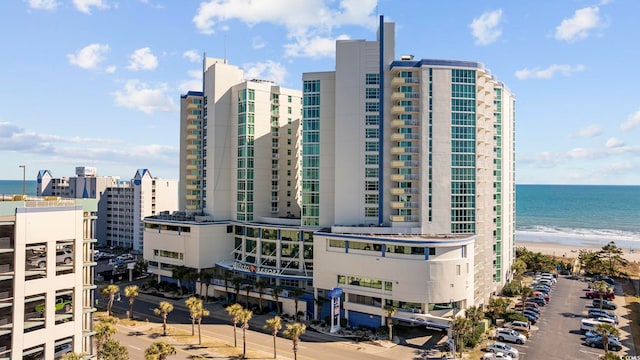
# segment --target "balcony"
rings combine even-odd
[[[271,190],[272,191],[279,191],[279,186],[277,185],[272,185]]]
[[[407,208],[413,209],[417,209],[418,207],[418,203],[416,202],[406,202],[392,201],[391,204],[391,208],[394,209],[409,209]]]
[[[393,119],[391,122],[391,127],[394,128],[412,127],[416,127],[420,125],[420,121],[416,119]]]
[[[279,158],[279,154],[277,153],[272,153],[272,158],[276,159]]]
[[[419,134],[415,133],[392,133],[391,135],[391,139],[396,141],[409,140],[415,140],[419,139]]]
[[[419,179],[419,175],[417,174],[392,174],[391,176],[391,180],[394,181],[408,181],[417,180]]]
[[[272,138],[279,138],[279,132],[271,132]]]
[[[188,103],[187,108],[187,110],[193,110],[198,108],[198,104],[192,103]]]
[[[199,127],[195,124],[191,123],[187,125],[186,129],[189,131],[197,130],[198,128]]]
[[[404,160],[406,161],[400,160],[395,160],[390,162],[391,167],[397,168],[408,167],[418,167],[419,165],[419,161],[415,160]]]
[[[392,85],[398,85],[407,84],[412,85],[421,83],[418,77],[395,77],[393,78],[392,79]]]
[[[189,154],[187,155],[186,156],[186,160],[197,160],[198,158],[198,156],[194,154]]]
[[[279,197],[277,196],[271,196],[271,202],[277,202],[279,201]]]
[[[417,147],[392,147],[391,149],[391,153],[394,154],[416,154],[419,152],[419,148]]]
[[[420,191],[416,188],[392,188],[391,190],[391,194],[394,195],[414,194],[418,194],[419,192]]]
[[[277,106],[279,105],[279,98],[276,97],[271,99],[271,104]]]
[[[198,135],[192,134],[188,134],[186,137],[187,140],[196,140],[198,139]]]
[[[274,117],[278,118],[280,117],[280,113],[279,109],[276,109],[271,111],[271,116]]]
[[[187,116],[187,120],[195,120],[199,117],[197,115],[190,113],[188,113]]]
[[[197,150],[197,145],[191,144],[187,144],[186,146],[186,150]]]
[[[417,222],[419,221],[419,217],[414,215],[391,215],[389,219],[393,222]]]
[[[271,213],[277,213],[279,212],[279,208],[277,207],[272,207],[271,209]]]
[[[188,180],[195,180],[197,179],[197,175],[187,175],[186,178]]]
[[[272,164],[272,169],[276,170],[279,169],[279,164]]]
[[[186,199],[189,200],[197,200],[197,196],[195,195],[186,195]]]
[[[393,100],[412,99],[418,99],[420,96],[418,92],[394,92],[391,97]]]

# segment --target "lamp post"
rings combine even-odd
[[[24,196],[26,193],[26,165],[19,165],[19,167],[23,169],[23,174],[22,191],[22,195]]]

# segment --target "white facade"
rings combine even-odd
[[[48,201],[40,198],[17,202],[0,202],[0,286],[0,359],[53,359],[56,352],[65,349],[78,353],[93,354],[91,313],[95,310],[93,306],[93,251],[96,204],[95,200],[60,200]],[[56,310],[56,299],[68,299],[68,305]],[[55,254],[67,248],[67,255],[60,257]]]

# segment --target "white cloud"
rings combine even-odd
[[[266,42],[261,36],[257,36],[252,39],[252,48],[255,49],[260,49],[265,47],[266,46]]]
[[[165,84],[159,84],[155,89],[147,84],[138,80],[134,79],[127,81],[123,90],[114,92],[114,99],[117,106],[124,107],[141,111],[145,113],[150,114],[157,112],[169,112],[176,111],[177,107],[173,99],[172,94],[168,94],[170,88]]]
[[[290,57],[330,57],[335,54],[336,44],[336,40],[347,40],[350,38],[346,35],[341,35],[336,38],[324,38],[318,37],[301,39],[296,43],[285,44],[285,54]]]
[[[333,29],[341,26],[354,25],[375,29],[377,25],[377,18],[375,14],[377,0],[280,0],[276,2],[245,0],[211,0],[201,3],[193,20],[196,27],[201,33],[208,34],[214,33],[214,27],[221,28],[226,24],[217,24],[227,21],[238,20],[250,26],[260,23],[267,23],[285,27],[287,31],[287,36],[292,42],[286,45],[287,53],[291,56],[334,56],[321,49],[326,48],[325,41],[332,38]],[[308,51],[303,48],[308,45],[316,47]]]
[[[79,50],[74,54],[68,54],[67,57],[70,63],[84,69],[93,69],[98,67],[102,61],[104,61],[106,53],[109,51],[109,46],[105,44],[99,44],[95,43],[87,46]]]
[[[601,11],[597,5],[576,10],[573,16],[574,17],[563,19],[560,25],[556,27],[555,39],[571,42],[580,39],[588,38],[590,31],[596,28],[606,26],[600,17],[599,11]]]
[[[604,132],[603,131],[602,127],[595,125],[589,125],[581,129],[576,133],[575,134],[571,134],[570,137],[590,137],[588,138],[595,137],[600,135]]]
[[[183,95],[189,91],[202,91],[202,70],[191,70],[187,72],[190,79],[180,82],[177,88]]]
[[[601,153],[598,152],[590,149],[580,148],[576,148],[569,150],[566,154],[569,158],[580,159],[593,159],[601,157]]]
[[[105,68],[105,72],[110,73],[115,73],[117,68],[115,65],[110,65],[112,66],[109,66]]]
[[[624,146],[625,145],[624,142],[614,137],[612,137],[608,139],[605,145],[607,149],[608,148],[610,149],[613,148],[619,148]]]
[[[243,65],[243,69],[245,70],[245,77],[248,79],[261,79],[274,81],[277,84],[283,84],[287,73],[285,67],[281,64],[270,60],[265,62],[249,63]]]
[[[575,73],[584,71],[587,68],[581,64],[573,66],[564,64],[552,64],[546,68],[542,69],[538,67],[531,69],[524,69],[516,71],[515,75],[518,79],[522,80],[531,79],[549,79],[554,78],[555,74],[559,73],[565,76],[569,76]]]
[[[639,110],[634,113],[630,115],[624,123],[620,126],[621,130],[626,131],[628,131],[638,127],[640,127],[640,110]]]
[[[88,14],[91,14],[91,8],[101,9],[100,10],[109,8],[109,5],[103,0],[72,0],[75,6],[78,11]]]
[[[54,10],[58,7],[59,3],[55,0],[29,0],[28,3],[30,8],[40,10]]]
[[[502,9],[484,12],[480,17],[474,19],[469,26],[475,39],[474,43],[477,45],[487,45],[496,41],[502,35],[502,30],[499,26],[502,18]]]
[[[152,53],[150,47],[146,47],[135,50],[130,56],[130,61],[127,69],[135,71],[140,70],[153,70],[157,68],[158,64],[158,60],[156,56]]]
[[[192,62],[200,62],[201,60],[201,55],[195,50],[187,50],[189,51],[185,51],[182,56]]]

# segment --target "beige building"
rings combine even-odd
[[[57,359],[70,350],[78,353],[93,354],[91,313],[95,311],[93,291],[93,248],[97,205],[95,199],[63,199],[56,197],[30,198],[26,200],[21,196],[13,201],[0,201],[0,359]]]
[[[192,125],[184,111],[201,103],[200,153],[182,153],[181,176],[190,176],[201,189],[194,193],[181,192],[182,213],[146,219],[145,258],[154,262],[156,274],[167,276],[174,264],[201,269],[211,267],[230,271],[250,285],[259,280],[288,290],[303,289],[303,313],[320,318],[339,312],[353,326],[377,327],[385,323],[385,305],[398,307],[398,319],[411,317],[446,328],[448,320],[469,306],[483,304],[507,282],[514,256],[514,139],[515,99],[507,87],[495,78],[480,62],[424,59],[395,54],[395,25],[381,20],[377,41],[337,40],[335,71],[303,73],[301,122],[297,122],[299,95],[266,82],[242,80],[242,71],[222,60],[205,60],[204,93],[183,95],[181,143],[194,134],[185,130]],[[210,252],[205,261],[188,262],[187,250],[193,247]],[[194,227],[202,227],[199,234],[214,232],[221,238],[195,237]],[[329,309],[328,301],[335,294],[340,307]],[[279,300],[287,307],[293,296],[281,296]],[[184,161],[199,154],[197,165]],[[189,196],[200,195],[201,200],[189,203]],[[186,166],[194,166],[202,172],[189,172]],[[214,291],[224,290],[217,282]],[[316,300],[325,306],[316,309]]]

